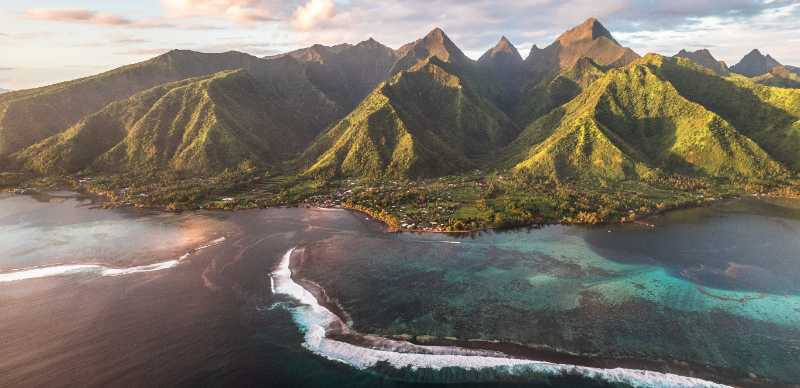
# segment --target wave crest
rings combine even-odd
[[[225,241],[226,237],[220,237],[191,250],[177,259],[169,260],[157,263],[147,265],[124,268],[114,268],[96,264],[86,264],[58,265],[41,267],[17,270],[5,273],[0,273],[0,283],[26,280],[58,276],[64,276],[82,274],[90,274],[98,276],[108,276],[112,277],[129,275],[139,273],[159,271],[173,268],[193,254],[204,249],[220,244]]]
[[[339,329],[346,326],[338,316],[320,304],[314,295],[293,280],[290,266],[292,254],[297,250],[293,248],[284,254],[277,267],[270,275],[272,292],[276,295],[282,295],[296,300],[300,305],[291,309],[293,319],[304,334],[304,348],[322,357],[349,365],[359,370],[374,369],[386,364],[398,370],[408,368],[412,370],[427,369],[459,368],[472,371],[487,371],[491,379],[522,377],[530,379],[576,375],[613,384],[623,384],[635,387],[709,387],[718,388],[727,386],[696,378],[652,371],[622,368],[604,369],[515,358],[496,352],[486,352],[454,347],[424,346],[383,338],[361,337],[379,345],[379,349],[364,347],[326,337],[330,328]]]

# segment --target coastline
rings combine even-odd
[[[361,348],[382,351],[389,351],[399,344],[403,351],[428,353],[431,349],[459,349],[457,354],[484,357],[498,357],[508,359],[510,363],[520,360],[558,365],[572,365],[579,368],[590,368],[596,370],[614,370],[649,371],[689,377],[695,379],[734,386],[765,387],[775,386],[773,382],[744,375],[733,370],[676,360],[656,360],[621,358],[605,358],[587,354],[576,354],[544,346],[486,340],[446,338],[423,336],[399,335],[385,336],[359,333],[352,328],[352,320],[340,304],[339,306],[321,286],[305,278],[293,279],[294,275],[305,263],[303,249],[298,249],[286,254],[289,258],[288,269],[290,277],[322,307],[338,318],[325,331],[324,336],[332,340]]]
[[[800,199],[800,195],[788,193],[774,192],[763,194],[744,193],[714,197],[697,199],[658,209],[645,213],[637,213],[635,217],[625,218],[616,221],[586,222],[550,219],[526,223],[520,223],[505,227],[487,225],[476,228],[461,230],[450,230],[444,227],[422,228],[403,227],[394,215],[383,210],[376,210],[366,206],[344,203],[332,205],[328,204],[303,202],[289,203],[270,206],[236,206],[220,208],[203,206],[199,204],[189,209],[174,208],[167,204],[158,204],[149,206],[116,200],[110,192],[93,191],[81,184],[63,184],[57,186],[22,188],[7,188],[3,191],[13,194],[50,197],[50,192],[61,191],[69,191],[79,194],[82,198],[91,200],[93,205],[106,209],[134,208],[149,211],[171,213],[189,212],[202,210],[235,211],[258,209],[281,208],[336,209],[341,209],[361,214],[382,224],[386,233],[427,233],[457,235],[465,235],[487,231],[513,230],[558,225],[581,226],[604,226],[628,224],[637,224],[643,227],[656,228],[654,224],[647,222],[650,218],[680,210],[704,208],[728,201],[742,200],[746,198],[765,199]]]

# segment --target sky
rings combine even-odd
[[[800,0],[517,0],[513,1],[469,0],[415,0],[393,1],[367,0],[97,0],[72,1],[58,0],[0,1],[0,88],[19,89],[40,86],[93,74],[150,58],[175,48],[208,52],[241,51],[260,56],[271,55],[315,44],[356,43],[371,37],[393,48],[423,36],[435,27],[441,27],[466,54],[476,59],[505,35],[526,55],[534,44],[543,47],[551,43],[560,33],[590,17],[597,17],[613,34],[618,41],[641,54],[654,52],[672,56],[681,49],[695,50],[707,47],[719,59],[733,65],[750,50],[757,48],[785,64],[800,66]]]

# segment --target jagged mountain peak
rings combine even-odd
[[[531,51],[531,55],[526,60],[531,71],[536,74],[551,74],[571,68],[582,57],[588,57],[603,66],[622,66],[630,63],[640,57],[632,50],[622,46],[614,39],[609,31],[596,18],[590,18],[581,24],[569,30],[558,37],[555,42],[543,49],[534,46]]]
[[[705,67],[720,75],[724,75],[729,73],[727,65],[715,58],[708,49],[702,49],[690,52],[682,48],[674,57],[687,59],[697,64]]]
[[[422,63],[435,56],[446,62],[461,64],[467,63],[471,61],[446,34],[441,28],[437,27],[432,30],[424,37],[401,47],[397,51],[399,59],[392,70],[392,74],[409,69],[420,63]]]
[[[769,73],[774,68],[782,64],[769,55],[764,55],[759,49],[754,49],[743,57],[741,61],[732,67],[731,70],[737,73],[750,77],[758,76]]]
[[[377,48],[375,47],[381,48],[388,47],[371,37],[370,38],[359,43],[355,45],[355,47],[364,48]]]
[[[619,43],[614,39],[609,30],[604,27],[597,19],[592,17],[575,27],[562,34],[557,40],[560,43],[565,46],[574,44],[574,43],[586,40],[593,40],[601,38],[606,38],[619,45]]]
[[[441,40],[448,39],[447,35],[446,34],[443,29],[439,27],[436,27],[430,31],[426,36],[426,38],[433,38]]]
[[[514,45],[504,35],[496,45],[481,56],[478,62],[482,64],[496,64],[517,65],[523,63],[523,59]]]
[[[496,46],[497,47],[503,47],[507,48],[510,47],[514,47],[514,46],[508,38],[504,35],[500,37],[500,39]]]

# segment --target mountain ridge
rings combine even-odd
[[[680,57],[688,59],[700,65],[710,69],[719,75],[726,75],[730,73],[730,71],[725,63],[716,59],[708,49],[702,49],[692,52],[682,49],[672,57]]]
[[[769,54],[765,55],[761,53],[759,49],[754,49],[746,55],[735,65],[730,68],[733,72],[750,77],[756,77],[770,72],[774,68],[781,65],[778,61],[771,57]]]
[[[671,59],[652,54],[643,58],[622,46],[597,19],[591,18],[561,35],[543,50],[534,45],[526,60],[505,35],[477,60],[472,60],[439,28],[395,50],[371,38],[355,44],[317,45],[262,59],[240,53],[206,54],[176,50],[143,62],[83,79],[31,90],[14,92],[0,97],[0,144],[6,158],[37,174],[120,173],[161,169],[213,175],[242,164],[266,169],[279,167],[309,177],[332,179],[344,177],[415,179],[457,174],[480,167],[506,169],[563,180],[588,176],[637,180],[662,172],[743,179],[776,179],[800,168],[800,141],[794,91],[770,87],[796,87],[797,78],[789,67],[777,66],[757,77],[734,75],[707,50],[681,51]],[[38,121],[21,119],[68,109],[71,96],[87,90],[94,103]],[[746,61],[771,63],[775,59],[754,50]],[[102,93],[89,93],[105,84],[120,85]],[[727,90],[736,99],[712,94],[713,90]]]
[[[775,177],[786,175],[786,171],[756,143],[741,134],[724,118],[683,96],[673,84],[661,76],[661,68],[666,64],[696,73],[698,68],[687,67],[685,62],[671,62],[666,58],[652,54],[623,68],[613,69],[571,102],[533,123],[510,148],[513,169],[531,174],[542,174],[556,179],[596,177],[619,179],[637,179],[658,170],[682,171],[689,174],[700,173],[715,176]],[[642,120],[652,122],[645,127],[641,126]]]

